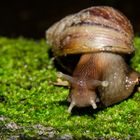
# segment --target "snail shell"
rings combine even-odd
[[[96,6],[98,7],[93,7],[85,9],[73,15],[68,16],[56,23],[51,27],[47,30],[46,35],[48,43],[52,46],[53,46],[53,51],[56,56],[71,54],[98,52],[102,51],[119,53],[130,54],[135,51],[134,50],[133,43],[132,41],[133,37],[133,30],[131,25],[129,21],[123,14],[116,10],[110,7],[106,6]]]

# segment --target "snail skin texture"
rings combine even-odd
[[[85,9],[75,14],[66,17],[61,20],[48,29],[46,33],[47,41],[52,47],[52,50],[57,60],[63,56],[74,55],[72,56],[80,55],[80,58],[75,67],[72,73],[72,76],[61,73],[59,73],[59,76],[62,77],[69,82],[70,86],[70,93],[68,97],[68,101],[71,102],[67,112],[71,112],[74,106],[81,107],[92,106],[94,110],[98,107],[97,103],[103,106],[109,106],[119,102],[129,97],[133,92],[135,85],[139,84],[140,74],[128,66],[124,58],[125,57],[135,52],[133,45],[133,30],[131,24],[127,18],[119,11],[107,6],[97,6]],[[71,64],[72,66],[74,62]]]

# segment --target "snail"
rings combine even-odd
[[[125,56],[126,57],[134,53],[133,40],[134,35],[132,26],[129,20],[119,11],[111,7],[105,6],[95,6],[83,10],[75,14],[67,16],[56,23],[49,28],[46,32],[47,42],[52,46],[52,50],[56,58],[59,58],[71,55],[74,57],[80,54],[80,58],[75,67],[72,73],[72,76],[66,74],[60,73],[58,74],[70,83],[70,93],[67,100],[71,103],[67,111],[71,113],[74,106],[81,107],[92,106],[94,110],[98,107],[98,103],[106,107],[110,106],[123,100],[129,97],[133,92],[135,86],[139,84],[140,73],[130,68],[126,62]],[[71,65],[75,64],[73,62]]]

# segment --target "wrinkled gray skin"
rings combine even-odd
[[[64,78],[70,82],[71,90],[68,100],[70,102],[70,106],[68,110],[68,112],[72,112],[71,111],[74,106],[83,107],[90,106],[91,104],[94,109],[98,108],[97,107],[96,102],[100,102],[104,106],[109,106],[119,102],[127,98],[131,95],[136,84],[138,84],[140,75],[138,72],[136,72],[130,68],[128,66],[121,55],[110,53],[105,52],[101,52],[99,53],[95,53],[82,55],[78,64],[73,73],[72,77],[67,75],[62,74]]]

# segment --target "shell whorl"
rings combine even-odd
[[[133,42],[133,30],[130,22],[129,21],[123,14],[116,10],[110,7],[106,6],[98,6],[96,7],[91,7],[83,10],[75,14],[66,17],[61,20],[48,29],[46,33],[47,40],[50,45],[53,46],[53,50],[54,54],[58,56],[61,55],[73,54],[91,52],[107,51],[109,52],[124,53],[129,54],[133,52],[134,51]]]

